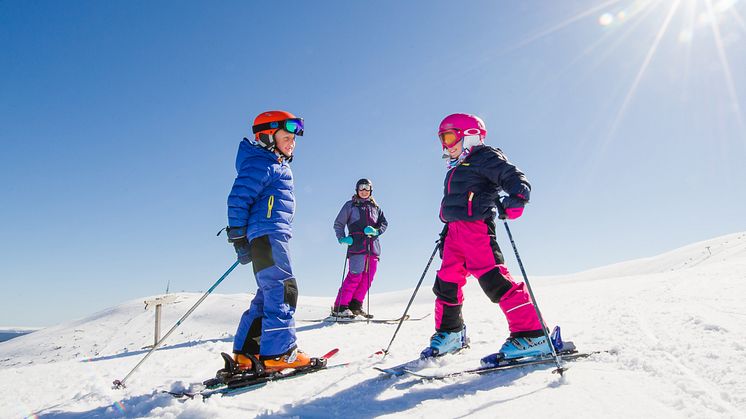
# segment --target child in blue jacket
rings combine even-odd
[[[269,111],[262,113],[255,118],[253,126],[254,139],[244,138],[240,144],[236,159],[237,176],[228,198],[228,239],[235,247],[240,263],[245,264],[252,262],[258,289],[249,309],[242,315],[233,343],[234,358],[240,370],[252,369],[252,362],[261,362],[267,372],[307,366],[312,363],[311,358],[297,348],[293,315],[297,304],[298,290],[288,254],[288,243],[291,237],[291,224],[295,209],[293,177],[289,164],[292,159],[296,135],[303,135],[303,120],[286,111]]]

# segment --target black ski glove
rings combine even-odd
[[[448,231],[448,224],[446,223],[443,228],[440,234],[439,235],[438,246],[438,250],[440,258],[443,259],[443,255],[445,239]]]
[[[239,262],[244,265],[250,263],[252,260],[249,241],[247,240],[246,233],[247,227],[227,227],[226,230],[228,237],[228,242],[232,243],[236,251]]]

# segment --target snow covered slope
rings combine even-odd
[[[547,323],[562,325],[565,339],[574,341],[581,350],[614,350],[609,353],[574,362],[563,378],[551,373],[551,366],[533,367],[498,374],[455,378],[434,382],[407,377],[392,379],[379,376],[366,356],[387,346],[396,325],[298,323],[299,346],[308,353],[319,354],[337,346],[342,350],[330,363],[360,361],[350,366],[278,383],[241,395],[180,402],[156,390],[178,388],[212,376],[221,365],[219,352],[230,352],[232,332],[251,295],[211,295],[171,337],[165,347],[153,354],[131,378],[125,390],[111,390],[111,381],[122,378],[144,355],[153,339],[153,312],[144,310],[143,300],[131,301],[81,320],[50,327],[0,344],[0,417],[255,417],[501,417],[716,417],[746,417],[746,233],[738,233],[694,244],[655,257],[625,262],[567,276],[530,278]],[[464,314],[472,349],[439,360],[439,372],[477,366],[480,357],[497,349],[508,332],[498,308],[485,297],[474,279],[465,288]],[[405,323],[382,366],[388,366],[414,358],[426,346],[434,327],[431,319]],[[372,311],[379,317],[396,317],[402,313],[413,289],[372,295]],[[177,302],[164,307],[163,331],[168,330],[201,295],[179,293]],[[297,319],[323,318],[333,298],[300,297]],[[410,311],[415,316],[432,312],[432,270]],[[414,286],[418,278],[377,278]],[[250,270],[244,267],[232,274],[252,282]],[[304,282],[312,279],[299,278],[302,295]],[[518,267],[511,267],[518,278]]]

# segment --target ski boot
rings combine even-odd
[[[538,331],[522,332],[517,333],[522,336],[512,336],[508,337],[498,352],[482,358],[481,362],[483,366],[495,366],[515,359],[536,357],[538,358],[551,355],[552,351],[543,331],[539,330]],[[558,354],[564,347],[561,336],[559,326],[556,326],[550,336],[551,342]]]
[[[278,357],[266,359],[263,360],[265,372],[270,373],[279,372],[286,369],[303,369],[308,367],[312,367],[315,365],[314,360],[318,360],[316,358],[312,358],[296,348],[294,348],[287,353]]]
[[[441,356],[450,353],[456,352],[468,346],[468,340],[466,336],[466,327],[463,326],[462,330],[457,332],[437,332],[431,337],[430,346],[422,351],[419,358],[428,358]]]
[[[355,317],[355,314],[351,311],[347,305],[342,305],[338,306],[334,306],[331,311],[331,317],[344,318],[351,318]]]
[[[349,309],[352,313],[355,316],[359,316],[363,317],[367,319],[372,319],[374,316],[367,313],[363,310],[362,309],[362,302],[352,299],[349,304]]]

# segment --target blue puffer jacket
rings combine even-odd
[[[444,184],[444,196],[441,203],[440,216],[442,222],[449,222],[458,220],[469,221],[482,220],[495,217],[496,211],[496,201],[501,190],[512,196],[520,196],[528,202],[530,196],[531,186],[523,173],[507,159],[501,150],[484,145],[473,147],[471,154],[459,165],[447,172]]]
[[[236,169],[238,174],[235,180],[228,199],[228,218],[230,227],[240,227],[247,226],[247,238],[251,240],[271,232],[275,232],[291,234],[291,224],[294,214],[295,207],[292,172],[288,163],[278,158],[276,154],[258,146],[253,145],[245,138],[240,144],[236,159]]]

